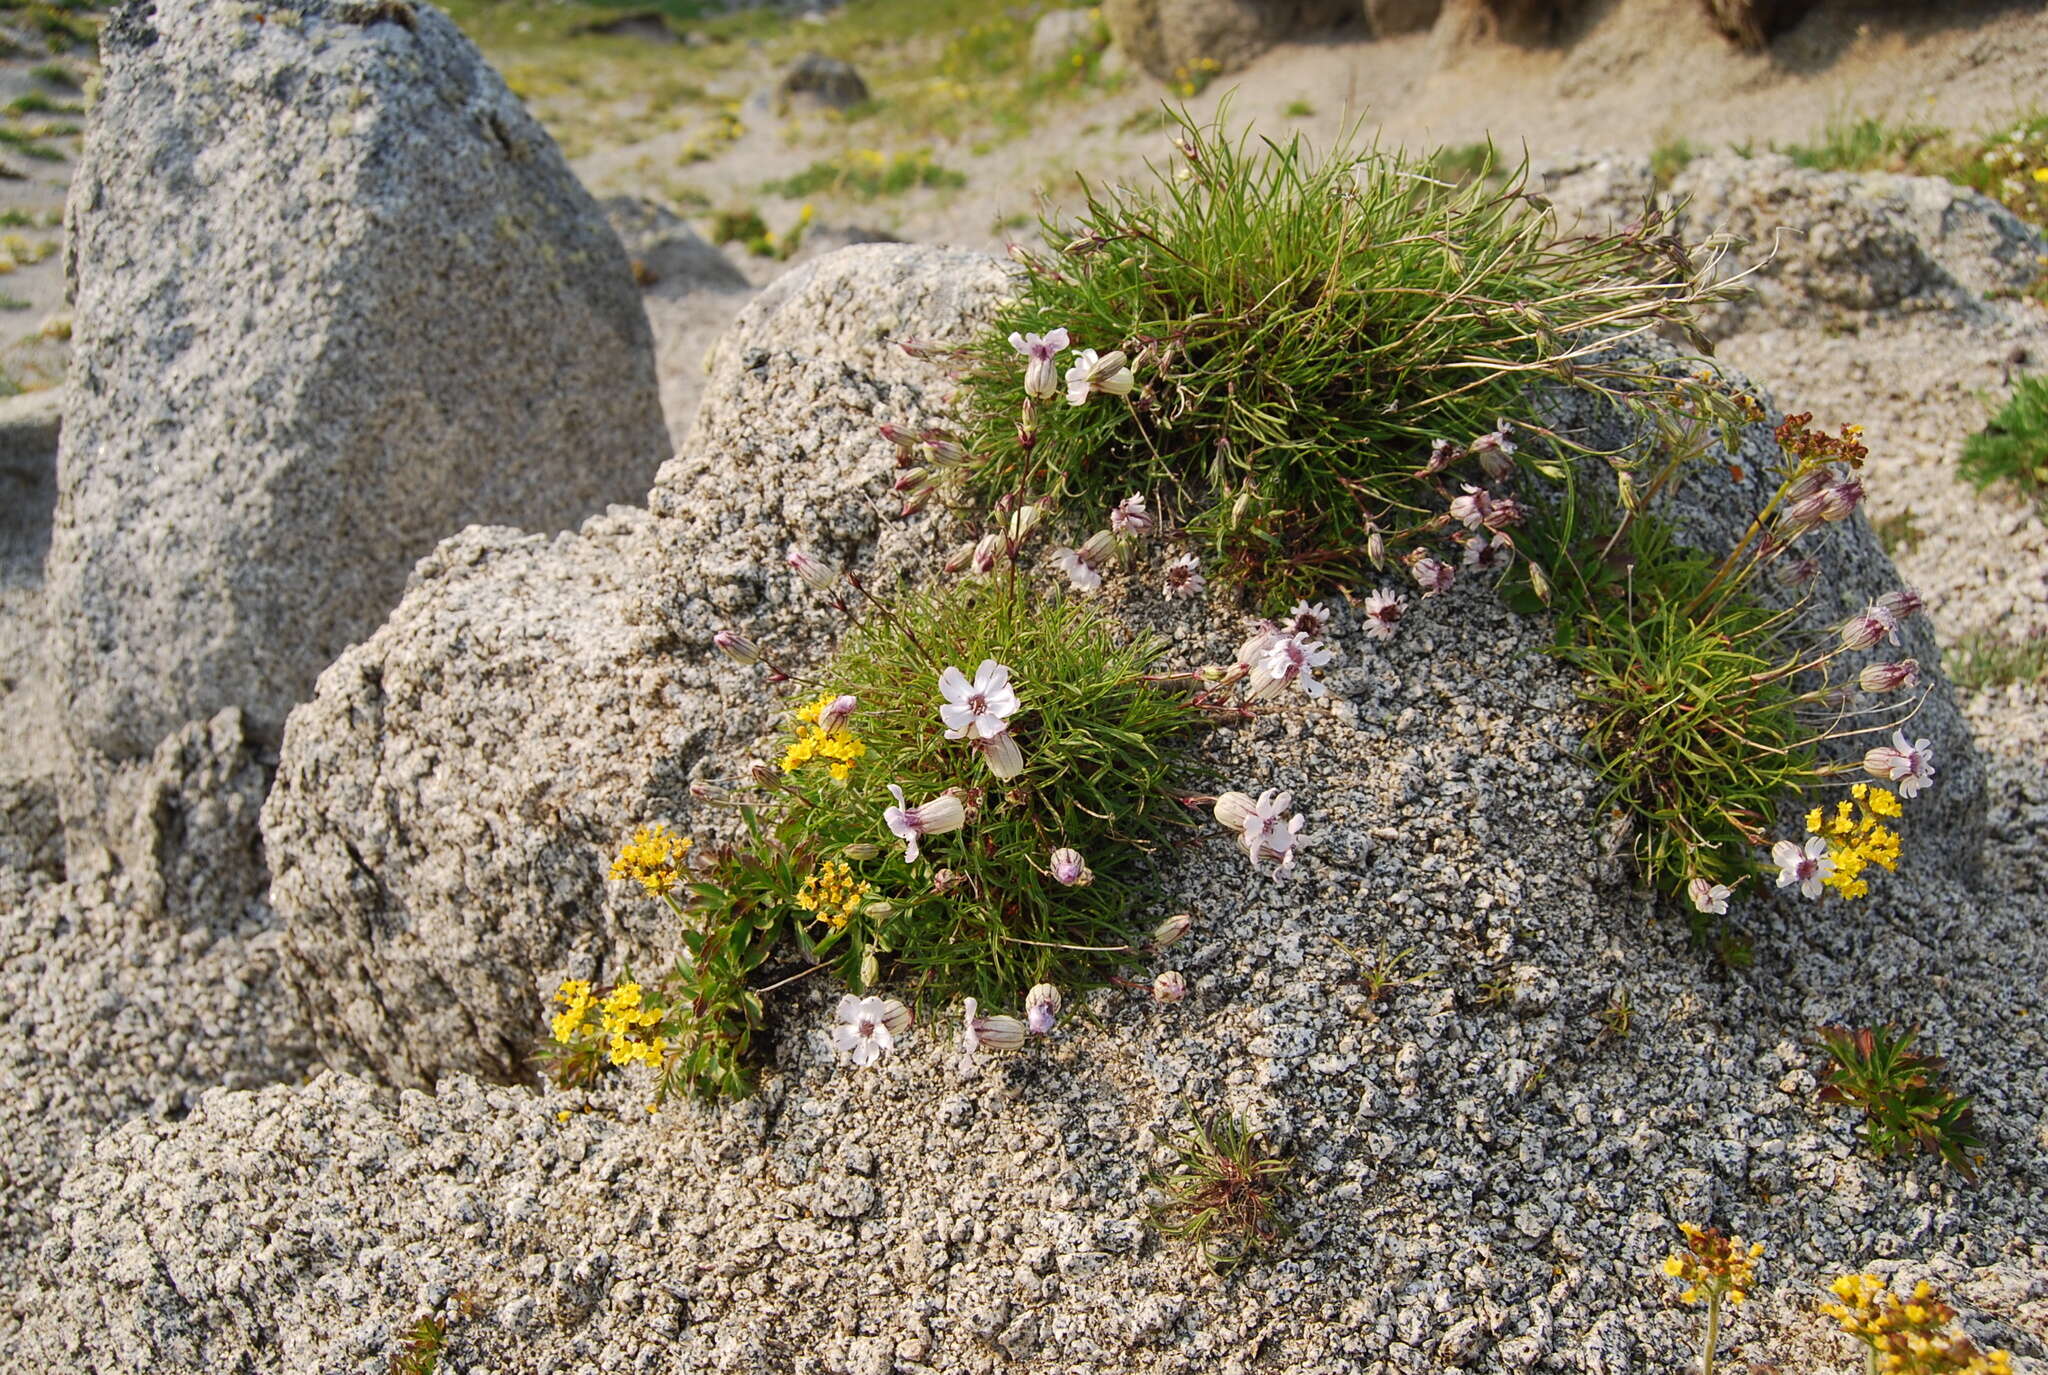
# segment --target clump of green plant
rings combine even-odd
[[[1100,983],[1141,952],[1139,881],[1153,853],[1192,823],[1175,781],[1191,729],[1205,718],[1196,675],[1157,672],[1160,641],[1130,634],[1084,600],[1038,595],[1016,572],[1016,557],[1037,519],[1022,510],[975,548],[982,575],[888,597],[799,554],[792,568],[851,622],[837,654],[813,675],[786,672],[742,636],[721,633],[720,648],[799,687],[777,763],[756,765],[744,791],[705,790],[706,799],[740,809],[745,835],[696,855],[689,840],[659,826],[644,828],[620,851],[612,877],[636,883],[675,913],[686,949],[659,979],[564,983],[544,1056],[558,1084],[586,1084],[611,1067],[644,1066],[655,1071],[655,1103],[677,1093],[732,1095],[746,1090],[751,1037],[763,1023],[765,993],[829,966],[859,995],[887,983],[916,1006],[964,998],[972,1038],[999,1047],[1022,1039],[1022,1023],[978,1014],[979,1004],[1057,1003],[1056,987]],[[849,1048],[864,1065],[891,1047],[913,1015],[901,1001],[849,995]],[[1286,859],[1292,830],[1253,856]],[[795,970],[770,979],[768,965],[778,958]]]
[[[937,164],[928,149],[887,154],[875,149],[851,149],[836,158],[819,160],[789,178],[764,184],[767,193],[795,198],[821,194],[849,195],[865,201],[920,188],[952,189],[965,185],[965,175]]]
[[[2048,491],[2048,376],[2022,375],[2015,383],[2012,396],[1986,425],[1966,438],[1959,465],[1960,473],[1981,489],[1999,481],[2010,481],[2029,497],[2038,500]]]
[[[1193,1243],[1209,1267],[1223,1273],[1273,1247],[1284,1234],[1277,1213],[1292,1160],[1271,1153],[1263,1140],[1236,1117],[1220,1113],[1207,1119],[1196,1118],[1189,1129],[1171,1139],[1174,1164],[1147,1177],[1147,1182],[1164,1196],[1151,1210],[1151,1223],[1164,1237]]]
[[[1944,1061],[1913,1052],[1915,1033],[1887,1025],[1852,1029],[1844,1026],[1824,1027],[1817,1033],[1830,1061],[1820,1101],[1860,1108],[1866,1115],[1858,1134],[1880,1160],[1900,1150],[1918,1149],[1933,1153],[1968,1179],[1974,1177],[1983,1140],[1975,1133],[1971,1100],[1943,1082]]]
[[[2033,113],[1990,135],[1935,145],[1917,159],[1915,170],[1942,176],[1987,195],[2017,215],[2038,226],[2048,226],[2048,115]]]
[[[1615,340],[1667,323],[1685,327],[1691,305],[1724,289],[1655,225],[1601,239],[1558,242],[1549,216],[1521,192],[1519,173],[1505,189],[1447,183],[1427,164],[1345,143],[1318,159],[1298,137],[1254,145],[1178,114],[1177,163],[1144,189],[1090,190],[1078,222],[1046,221],[1046,252],[1018,251],[1026,270],[1015,299],[965,357],[966,488],[984,500],[1035,498],[1105,504],[1131,488],[1155,493],[1164,519],[1211,547],[1222,574],[1281,606],[1310,589],[1363,578],[1386,553],[1441,529],[1442,510],[1416,480],[1442,473],[1440,441],[1492,431],[1536,378],[1557,378],[1643,406],[1669,390],[1654,372],[1608,353]],[[1057,335],[1076,350],[1064,397],[1019,360],[1013,340]]]
[[[1871,519],[1871,527],[1887,555],[1911,554],[1924,540],[1927,532],[1919,524],[1916,513],[1907,509]]]
[[[1289,118],[1308,118],[1313,116],[1316,112],[1312,103],[1305,99],[1297,98],[1289,101],[1283,109],[1283,114]]]
[[[1946,131],[1936,127],[1904,123],[1892,123],[1876,115],[1850,116],[1838,115],[1829,119],[1814,143],[1785,145],[1781,150],[1800,166],[1826,171],[1888,170],[1908,171],[1918,153],[1944,138]]]
[[[435,1316],[428,1315],[420,1318],[407,1331],[398,1349],[391,1355],[387,1367],[389,1375],[434,1375],[446,1348],[446,1334],[444,1326]]]
[[[813,206],[806,204],[800,209],[798,218],[784,234],[776,235],[754,208],[720,211],[712,216],[709,236],[714,243],[722,245],[731,242],[740,242],[750,253],[786,261],[799,249],[816,213]]]
[[[1436,970],[1416,970],[1409,966],[1416,952],[1414,946],[1390,953],[1385,942],[1381,941],[1375,950],[1355,949],[1333,939],[1333,944],[1356,964],[1360,972],[1354,982],[1362,988],[1372,1002],[1379,1003],[1399,988],[1419,985],[1436,976]]]
[[[1685,168],[1705,151],[1682,136],[1663,139],[1653,149],[1649,158],[1653,181],[1660,188],[1668,188]]]
[[[33,78],[55,86],[71,89],[81,89],[82,83],[77,73],[70,67],[62,63],[51,62],[36,65],[30,69],[29,75]]]

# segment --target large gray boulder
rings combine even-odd
[[[1168,82],[1187,80],[1205,60],[1225,72],[1241,67],[1277,42],[1340,24],[1358,13],[1356,0],[1105,0],[1100,9],[1116,46],[1150,74]]]
[[[556,540],[502,529],[468,530],[421,562],[409,591],[385,625],[323,674],[315,697],[292,715],[264,822],[276,904],[289,933],[292,978],[331,1058],[406,1083],[427,1083],[452,1068],[506,1079],[522,1074],[542,983],[575,957],[603,972],[660,948],[664,927],[646,901],[606,891],[607,858],[636,824],[683,815],[692,779],[742,777],[746,748],[779,708],[754,670],[739,670],[710,649],[711,635],[729,624],[770,642],[792,662],[814,661],[834,640],[835,618],[784,567],[792,543],[890,575],[932,551],[931,523],[884,523],[895,453],[876,431],[884,420],[916,427],[937,417],[936,369],[903,353],[898,338],[956,339],[974,331],[1008,277],[1000,261],[979,254],[900,245],[847,248],[782,277],[748,305],[723,343],[693,439],[661,472],[649,512],[620,509]]]
[[[614,499],[636,496],[667,451],[645,318],[618,242],[541,129],[446,16],[426,5],[287,0],[262,12],[206,0],[136,0],[106,26],[103,75],[68,207],[67,268],[75,301],[73,396],[64,427],[48,585],[73,742],[117,759],[144,756],[178,724],[239,704],[256,735],[272,741],[321,668],[380,621],[401,592],[408,567],[437,540],[473,521],[512,521],[541,530],[565,528]]]

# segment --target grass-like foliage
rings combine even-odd
[[[1945,648],[1943,656],[1944,672],[1955,686],[1969,690],[2048,680],[2048,637],[2014,640],[1990,633],[1979,632],[1963,636]]]
[[[1643,872],[1659,889],[1676,894],[1694,877],[1731,885],[1754,868],[1753,849],[1762,843],[1785,796],[1813,780],[1812,732],[1799,721],[1789,680],[1775,672],[1785,660],[1782,633],[1787,617],[1741,597],[1704,605],[1698,596],[1713,578],[1714,563],[1673,543],[1667,526],[1649,518],[1633,524],[1631,575],[1599,591],[1564,628],[1566,657],[1587,675],[1582,694],[1594,713],[1585,738],[1607,790],[1601,809],[1622,808],[1635,818],[1637,855]]]
[[[765,184],[766,193],[796,198],[820,194],[842,195],[868,200],[921,188],[953,189],[965,185],[965,175],[937,164],[928,150],[889,154],[873,149],[852,149],[834,158],[819,160],[789,178]]]
[[[1820,1100],[1859,1108],[1867,1114],[1859,1132],[1873,1153],[1882,1159],[1897,1151],[1919,1149],[1935,1154],[1967,1178],[1974,1176],[1983,1141],[1975,1132],[1970,1098],[1958,1094],[1943,1081],[1944,1061],[1912,1051],[1916,1034],[1887,1025],[1854,1029],[1839,1026],[1823,1028],[1818,1034],[1831,1063]]]
[[[1892,122],[1875,115],[1852,116],[1840,115],[1829,119],[1813,143],[1785,145],[1781,150],[1801,167],[1825,171],[1876,170],[1904,171],[1912,166],[1916,153],[1942,139],[1945,131],[1935,127]]]
[[[982,459],[970,482],[988,500],[1015,493],[1099,509],[1133,489],[1153,493],[1166,519],[1214,549],[1224,578],[1253,583],[1274,602],[1367,573],[1366,540],[1376,530],[1393,543],[1432,517],[1413,479],[1439,437],[1463,438],[1491,428],[1538,376],[1617,391],[1626,364],[1600,361],[1599,340],[1677,322],[1711,287],[1684,248],[1650,227],[1604,238],[1557,240],[1551,216],[1522,191],[1522,176],[1454,184],[1402,155],[1343,143],[1319,157],[1302,140],[1238,139],[1179,113],[1176,163],[1139,188],[1091,188],[1077,222],[1046,222],[1047,252],[1028,254],[1016,297],[969,353],[964,406],[968,448]],[[1032,397],[1009,336],[1064,329],[1077,349],[1126,353],[1135,379],[1129,394],[1073,406],[1063,397]]]
[[[2027,374],[2016,381],[2012,396],[1984,428],[1966,438],[1959,465],[1961,473],[1981,489],[1998,481],[2010,481],[2031,498],[2038,500],[2048,492],[2048,377]]]
[[[1185,824],[1189,814],[1170,791],[1194,717],[1184,696],[1147,680],[1161,645],[1120,630],[1087,602],[1034,596],[1020,580],[1000,577],[906,597],[887,615],[867,615],[818,681],[821,694],[853,694],[861,705],[847,726],[865,748],[843,784],[814,763],[788,775],[819,856],[853,853],[847,863],[875,899],[838,927],[821,919],[799,933],[822,956],[836,954],[842,974],[857,989],[874,981],[861,972],[870,953],[886,978],[925,1001],[971,995],[985,1002],[1014,1003],[1036,982],[1083,983],[1099,978],[1103,958],[1128,957],[1135,940],[1133,881],[1147,854]],[[1010,667],[1019,707],[1009,724],[1025,762],[1017,776],[999,781],[974,747],[944,738],[938,678],[949,664],[971,678],[985,659]],[[923,838],[915,863],[882,822],[896,783],[912,805],[950,793],[962,799],[969,819],[960,829]],[[1094,875],[1084,886],[1056,882],[1048,856],[1063,848],[1077,851]]]
[[[1292,1163],[1288,1158],[1270,1154],[1264,1142],[1236,1118],[1221,1114],[1206,1120],[1199,1119],[1170,1142],[1175,1158],[1173,1165],[1147,1178],[1164,1196],[1151,1212],[1152,1225],[1164,1236],[1193,1243],[1213,1270],[1226,1271],[1268,1249],[1284,1235],[1276,1213]]]

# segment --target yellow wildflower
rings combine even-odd
[[[640,827],[614,860],[610,874],[613,880],[631,880],[639,882],[650,896],[661,897],[673,891],[680,880],[682,861],[692,844],[690,839],[674,835],[660,822],[651,827]]]
[[[841,723],[820,724],[821,713],[839,699],[839,694],[828,693],[795,710],[796,738],[787,748],[781,765],[785,773],[792,773],[815,760],[825,760],[832,780],[843,783],[849,779],[855,763],[866,751],[866,745]]]
[[[1845,898],[1859,898],[1870,891],[1865,873],[1873,866],[1895,873],[1900,853],[1900,835],[1882,822],[1899,817],[1903,811],[1897,795],[1883,787],[1859,782],[1851,788],[1851,798],[1838,801],[1832,813],[1820,807],[1810,810],[1805,820],[1808,833],[1825,837],[1834,869],[1822,882]]]
[[[795,899],[797,905],[834,929],[842,929],[859,908],[872,887],[866,882],[858,881],[845,863],[835,860],[826,862],[804,880]]]
[[[1950,1331],[1957,1313],[1939,1298],[1925,1281],[1918,1284],[1906,1301],[1899,1300],[1876,1276],[1852,1273],[1835,1279],[1829,1289],[1840,1302],[1822,1303],[1820,1311],[1838,1320],[1844,1330],[1871,1350],[1871,1368],[1885,1375],[2010,1375],[2010,1355],[2003,1350],[1981,1351],[1965,1334]]]
[[[1724,1294],[1731,1303],[1741,1304],[1754,1277],[1755,1262],[1765,1251],[1761,1243],[1747,1245],[1738,1237],[1729,1236],[1709,1227],[1705,1229],[1685,1223],[1678,1224],[1687,1248],[1666,1258],[1663,1264],[1663,1273],[1688,1285],[1680,1298],[1689,1304],[1703,1299],[1716,1303]]]
[[[554,999],[563,1004],[563,1010],[551,1020],[552,1037],[556,1042],[566,1044],[584,1028],[587,1016],[593,1005],[590,984],[585,980],[566,980],[558,989]]]
[[[2032,177],[2036,182],[2044,183],[2048,183],[2048,166],[2043,166],[2033,170]]]

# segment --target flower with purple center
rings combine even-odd
[[[1168,1004],[1178,1003],[1185,998],[1188,990],[1184,976],[1177,971],[1167,970],[1156,975],[1152,984],[1153,997],[1158,1002]]]
[[[1488,520],[1493,508],[1493,497],[1484,489],[1463,483],[1463,494],[1450,501],[1449,513],[1469,530],[1476,530]]]
[[[831,1029],[830,1038],[835,1050],[850,1053],[855,1066],[865,1067],[873,1065],[894,1048],[897,1039],[906,1034],[912,1023],[912,1015],[900,1001],[875,997],[856,997],[850,994],[840,997],[836,1010],[837,1024]]]
[[[1206,585],[1198,560],[1194,555],[1184,555],[1170,561],[1164,568],[1164,591],[1170,598],[1191,600],[1201,595]]]
[[[1497,535],[1490,537],[1486,534],[1474,534],[1465,540],[1463,562],[1467,568],[1480,572],[1504,569],[1512,562],[1514,551],[1512,544]]]
[[[1008,337],[1013,349],[1027,358],[1025,389],[1029,397],[1044,398],[1056,396],[1059,391],[1058,371],[1054,361],[1057,355],[1069,347],[1069,332],[1061,326],[1041,335],[1034,333],[1013,333]]]
[[[1437,595],[1449,589],[1453,584],[1456,574],[1453,568],[1429,555],[1418,551],[1407,560],[1409,570],[1425,598]]]
[[[1219,797],[1214,805],[1214,814],[1220,823],[1239,833],[1239,841],[1255,869],[1268,859],[1275,860],[1274,878],[1283,878],[1292,871],[1295,848],[1305,819],[1300,815],[1284,816],[1292,801],[1290,792],[1267,789],[1256,800],[1241,792],[1227,792]]]
[[[1331,618],[1327,604],[1311,604],[1303,600],[1297,602],[1290,611],[1286,629],[1313,638],[1320,638],[1326,631]]]
[[[1824,837],[1816,835],[1808,838],[1803,849],[1795,842],[1780,839],[1773,847],[1772,860],[1780,869],[1777,886],[1782,888],[1796,884],[1808,899],[1820,899],[1825,881],[1834,871],[1835,861],[1830,857],[1828,844]]]
[[[1391,641],[1406,610],[1406,600],[1392,589],[1382,588],[1367,596],[1364,606],[1364,630],[1370,636],[1383,642]]]
[[[1058,988],[1050,984],[1041,983],[1032,987],[1027,994],[1025,1004],[1027,1033],[1037,1035],[1047,1035],[1052,1031],[1062,1004],[1062,998]]]
[[[1334,657],[1331,651],[1299,631],[1278,634],[1254,664],[1246,692],[1247,701],[1261,701],[1279,693],[1291,682],[1299,682],[1304,692],[1311,698],[1320,698],[1327,690],[1310,670],[1327,665]]]
[[[1110,516],[1110,528],[1116,535],[1138,537],[1149,533],[1155,524],[1153,518],[1147,509],[1145,496],[1132,493],[1112,509]]]
[[[1911,800],[1921,790],[1931,784],[1934,773],[1932,761],[1932,742],[1925,738],[1909,743],[1902,730],[1895,730],[1891,746],[1880,746],[1867,751],[1863,763],[1864,769],[1873,776],[1896,783],[1901,796]]]
[[[915,808],[908,807],[903,789],[898,784],[890,783],[888,789],[896,804],[884,809],[883,818],[889,830],[905,843],[905,861],[912,864],[918,859],[921,837],[960,829],[965,823],[965,807],[953,792],[947,792]]]
[[[1007,731],[1007,718],[1019,711],[1019,701],[1010,681],[1011,669],[991,659],[983,659],[971,683],[958,667],[948,665],[939,676],[938,685],[945,701],[939,709],[947,740],[958,740],[972,735],[987,739]]]

